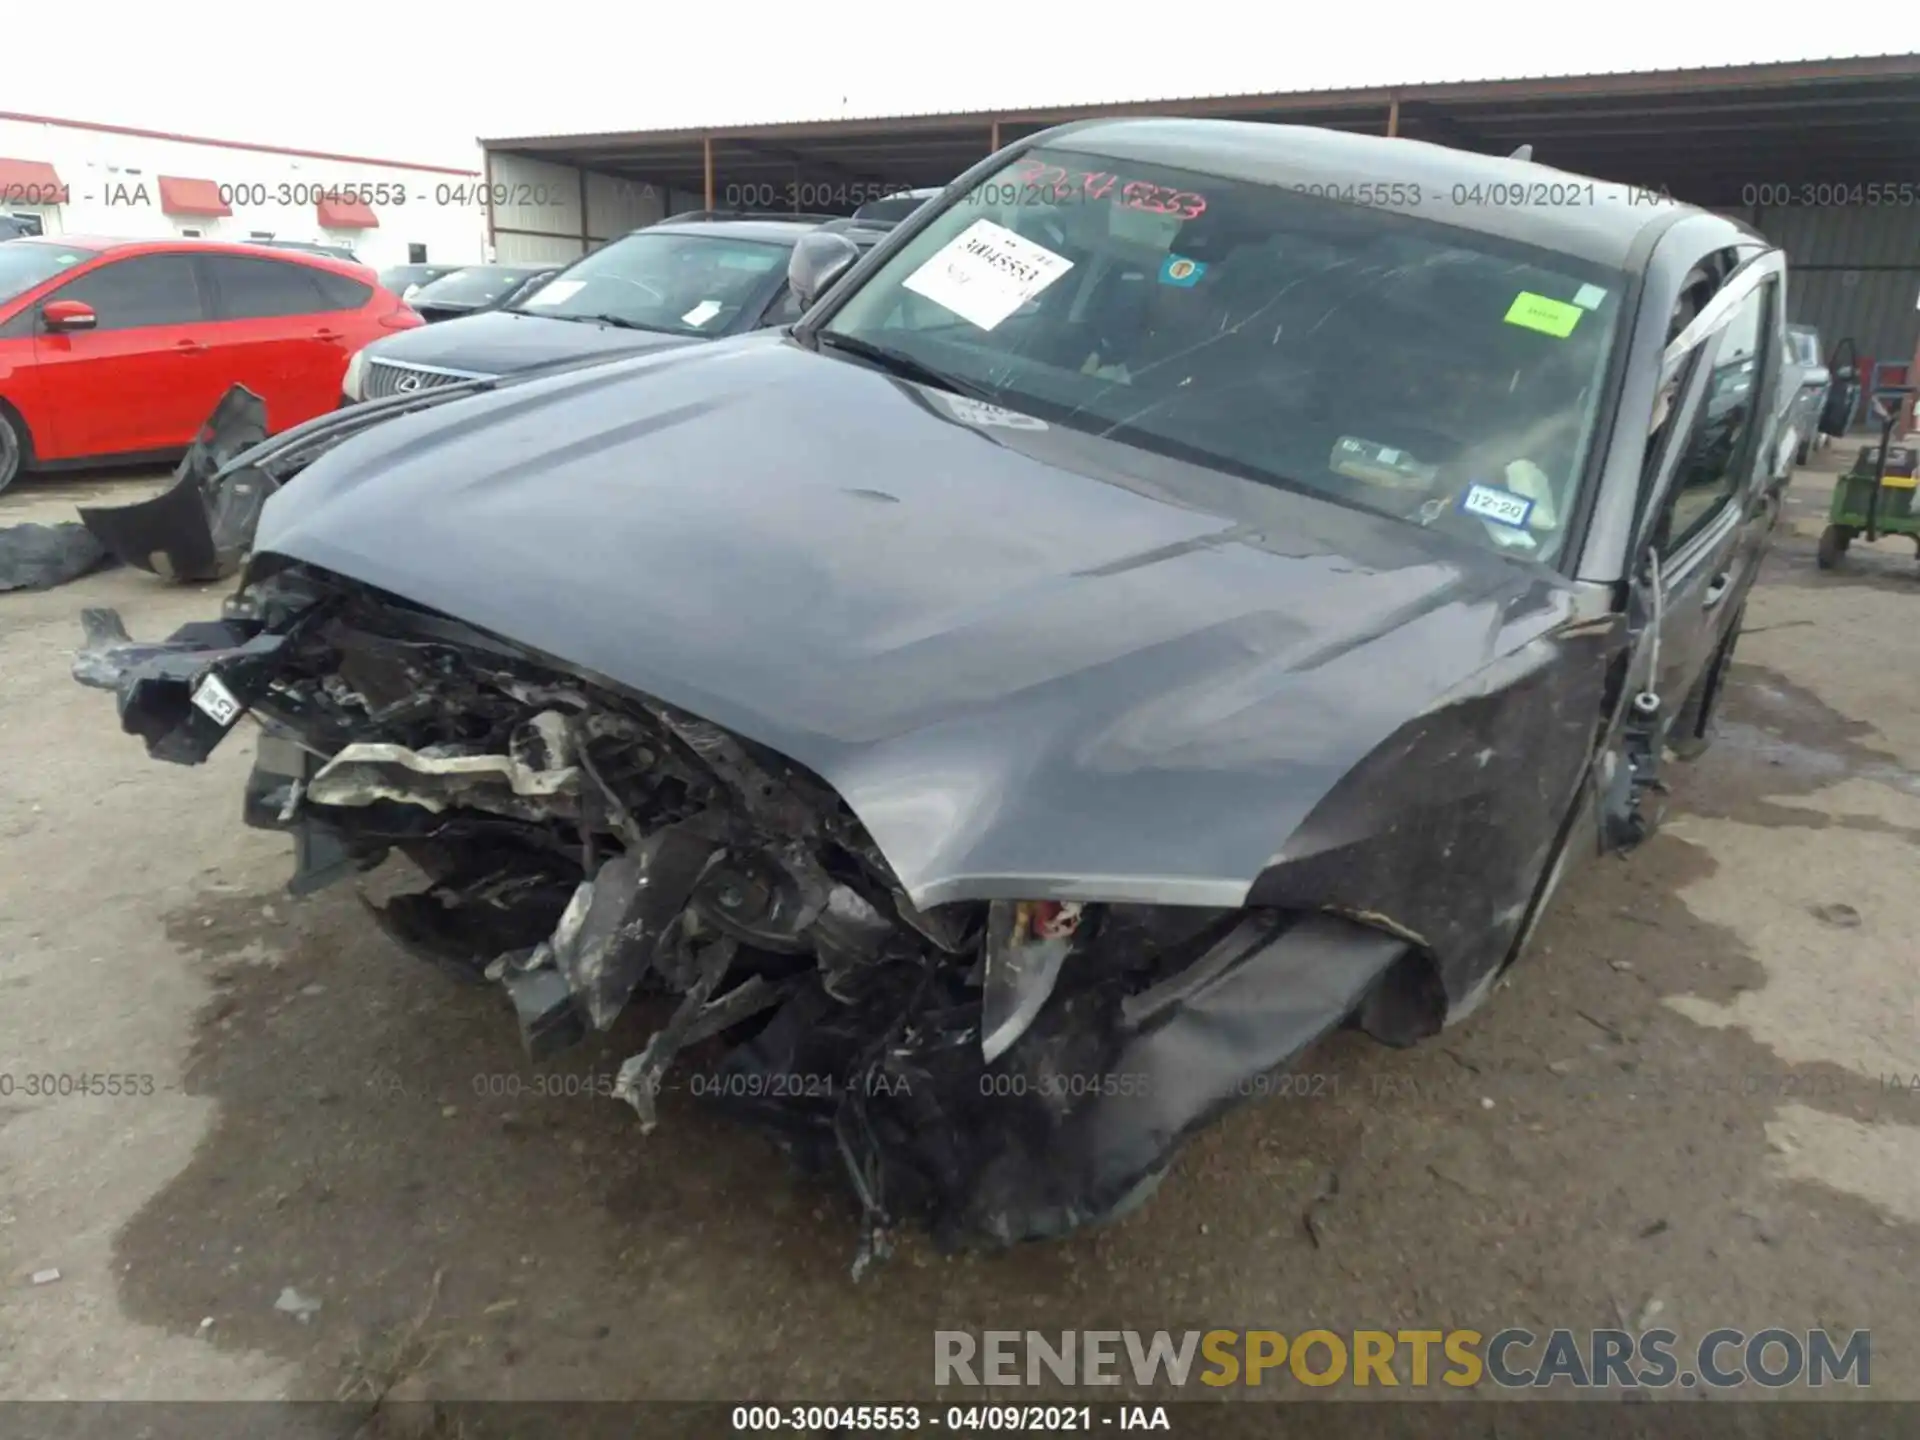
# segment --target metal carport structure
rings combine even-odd
[[[1170,114],[1301,124],[1424,140],[1478,152],[1503,154],[1529,143],[1536,162],[1656,191],[1747,219],[1787,248],[1797,277],[1790,286],[1794,319],[1818,325],[1829,341],[1851,335],[1864,355],[1904,362],[1914,354],[1920,292],[1920,54],[1903,54],[1742,66],[1144,100],[1101,104],[482,140],[489,192],[488,239],[504,259],[564,259],[662,215],[700,208],[788,208],[842,213],[878,192],[941,185],[999,146],[1066,120],[1099,115]]]

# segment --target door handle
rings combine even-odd
[[[183,339],[176,342],[176,349],[185,353],[204,353],[208,347],[203,343],[192,339]]]
[[[1702,602],[1704,608],[1710,608],[1718,604],[1731,589],[1732,577],[1729,572],[1722,572],[1711,579],[1706,587]]]
[[[323,329],[315,332],[315,338],[331,341],[343,338],[341,332],[333,331],[329,329]]]

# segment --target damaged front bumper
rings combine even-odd
[[[175,471],[174,484],[159,496],[125,507],[80,507],[81,520],[111,555],[128,565],[179,581],[209,581],[234,573],[244,557],[261,507],[277,485],[271,476],[252,464],[234,465],[236,458],[259,447],[268,438],[264,401],[243,386],[234,385],[218,404]]]
[[[129,506],[79,508],[82,522],[111,556],[128,565],[181,583],[215,581],[237,574],[249,554],[262,510],[271,496],[321,454],[372,426],[405,413],[442,404],[496,387],[497,379],[484,378],[417,394],[396,395],[322,415],[269,438],[265,401],[241,385],[233,385],[204,424],[175,471],[173,483],[163,494]]]
[[[294,835],[297,891],[312,890],[402,852],[425,874],[427,884],[374,910],[380,926],[399,944],[465,981],[504,988],[535,1060],[613,1025],[638,996],[666,997],[671,1014],[621,1069],[617,1089],[649,1130],[669,1071],[705,1071],[694,1091],[771,1130],[803,1165],[844,1175],[865,1213],[863,1266],[899,1219],[923,1219],[947,1243],[1047,1239],[1121,1214],[1153,1186],[1185,1139],[1358,1010],[1410,950],[1409,941],[1328,913],[998,899],[916,908],[851,810],[814,774],[695,715],[580,674],[451,619],[296,566],[230,600],[226,616],[150,646],[132,642],[112,611],[89,611],[75,678],[116,693],[123,725],[162,760],[198,764],[247,713],[263,726],[245,818]]]

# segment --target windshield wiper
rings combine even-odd
[[[980,401],[991,401],[996,393],[973,382],[951,376],[901,352],[842,333],[823,331],[815,335],[819,343],[862,358],[898,377]]]
[[[580,315],[576,314],[552,314],[551,312],[510,307],[505,313],[536,315],[548,318],[586,323],[596,323],[624,329],[647,331],[657,333],[675,333],[664,327],[644,324],[611,314]]]

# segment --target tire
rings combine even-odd
[[[23,470],[28,452],[28,444],[23,423],[4,403],[0,403],[0,492],[4,492]]]
[[[1850,546],[1852,532],[1843,527],[1830,524],[1823,532],[1818,543],[1817,562],[1819,569],[1830,570],[1837,567]]]

